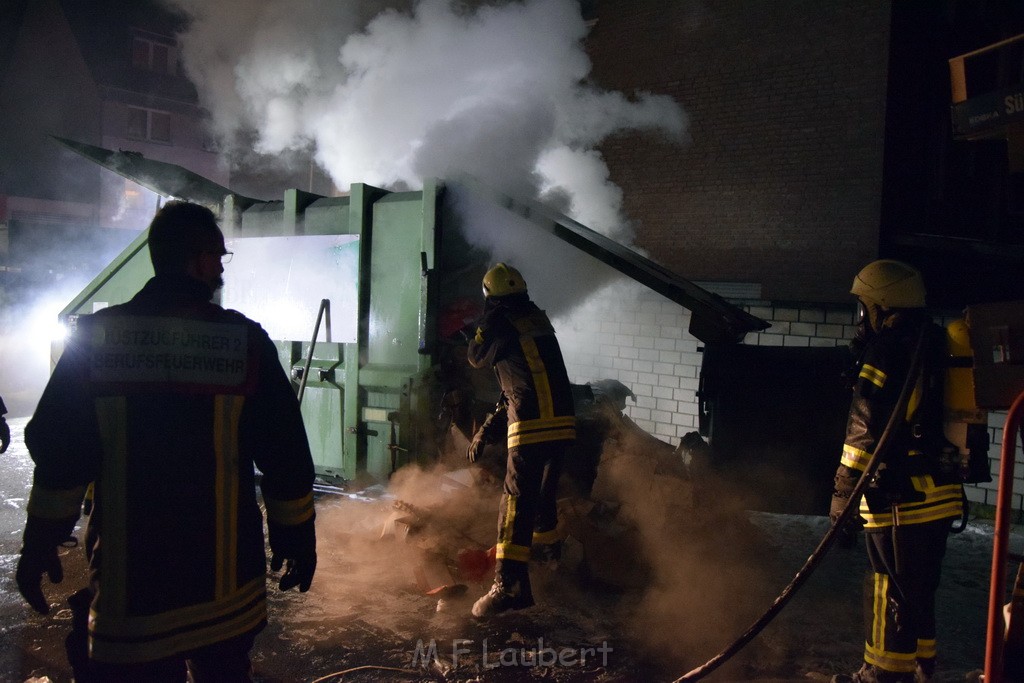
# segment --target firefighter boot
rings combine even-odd
[[[915,679],[915,673],[903,673],[886,671],[865,663],[862,665],[861,669],[851,674],[841,674],[832,677],[832,683],[914,683]]]
[[[505,560],[501,560],[497,569],[494,582],[489,591],[475,602],[472,608],[472,614],[476,617],[489,617],[510,610],[524,609],[534,604],[531,589],[527,563]]]

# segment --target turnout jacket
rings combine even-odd
[[[262,474],[261,489],[268,518],[286,537],[290,530],[314,550],[312,489],[314,469],[296,398],[267,333],[253,320],[209,302],[210,289],[193,278],[163,275],[152,278],[129,302],[82,317],[24,433],[35,467],[28,515],[74,524],[87,485],[94,482],[94,498],[89,527],[90,580],[95,593],[89,620],[90,655],[96,660],[125,663],[147,661],[183,653],[263,628],[266,618],[265,558],[262,515],[255,490],[254,464]]]
[[[939,452],[944,443],[941,414],[927,411],[927,401],[936,399],[927,392],[941,391],[941,387],[928,387],[928,362],[944,350],[945,336],[922,312],[908,311],[894,314],[888,325],[867,340],[859,361],[840,465],[837,472],[835,496],[848,497],[871,457],[900,396],[922,327],[926,335],[921,361],[905,413],[897,422],[880,466],[860,503],[860,513],[867,530],[910,524],[918,524],[959,517],[962,512],[962,487],[959,481],[941,472]]]
[[[555,332],[547,316],[524,293],[488,298],[485,313],[468,348],[467,360],[475,368],[493,367],[500,385],[508,416],[507,447],[511,449],[526,445],[559,441],[572,441],[575,437],[575,417],[570,383]]]

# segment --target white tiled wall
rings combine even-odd
[[[618,379],[636,393],[636,403],[627,402],[626,414],[648,432],[671,444],[676,444],[683,435],[697,429],[697,391],[701,362],[700,343],[688,331],[690,311],[649,290],[637,286],[600,293],[569,316],[555,317],[554,322],[573,382],[582,383],[599,379]],[[844,346],[854,334],[853,308],[796,307],[759,304],[744,306],[750,313],[771,323],[766,331],[746,335],[745,344],[785,346]],[[996,501],[1000,453],[1006,412],[993,412],[988,416],[992,444],[989,460],[994,482],[967,487],[968,499],[993,506]],[[1024,514],[1024,462],[1018,438],[1012,509]],[[947,323],[949,318],[939,317],[936,322]]]

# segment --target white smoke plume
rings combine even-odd
[[[474,4],[449,0],[420,0],[416,2],[334,2],[267,0],[170,0],[194,18],[181,40],[184,65],[211,114],[214,133],[230,150],[232,141],[255,138],[256,152],[281,156],[295,150],[312,150],[318,163],[342,192],[357,181],[392,189],[417,188],[425,178],[470,174],[504,191],[534,198],[557,198],[575,219],[620,241],[629,242],[632,234],[621,213],[621,191],[610,182],[607,166],[595,147],[607,136],[618,131],[650,130],[678,143],[685,139],[688,120],[680,105],[664,95],[602,91],[588,80],[591,67],[582,42],[588,30],[576,0],[532,0]]]

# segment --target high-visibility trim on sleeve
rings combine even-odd
[[[858,377],[862,378],[875,385],[880,389],[884,388],[887,378],[887,374],[881,370],[873,366],[867,364],[863,364]]]
[[[871,457],[871,454],[861,449],[855,447],[849,444],[844,444],[843,449],[843,453],[841,459],[841,464],[859,471],[863,471],[866,469]]]
[[[51,489],[35,484],[32,488],[27,507],[27,511],[30,516],[53,520],[65,520],[72,517],[77,519],[80,514],[82,502],[87,488],[83,486],[70,489]]]
[[[301,498],[292,500],[281,501],[264,496],[264,501],[266,508],[268,519],[283,525],[298,525],[312,518],[314,513],[314,509],[312,491]]]

